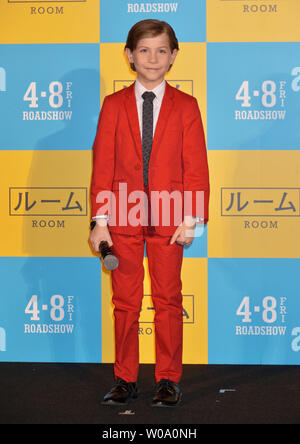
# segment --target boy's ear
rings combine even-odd
[[[174,49],[171,55],[172,60],[172,64],[173,64],[178,53],[178,50],[176,49]]]
[[[168,72],[170,71],[174,63],[176,57],[178,53],[178,50],[176,49],[175,48],[171,54],[171,63],[169,67]]]
[[[126,55],[128,59],[129,63],[133,63],[133,56],[131,50],[129,48],[125,48]]]
[[[136,71],[133,59],[133,56],[131,50],[129,48],[125,48],[126,55],[131,68],[134,71]]]

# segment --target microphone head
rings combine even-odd
[[[118,258],[115,256],[111,254],[109,254],[103,259],[103,263],[106,269],[111,271],[117,268],[119,264]]]

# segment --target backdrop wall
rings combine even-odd
[[[171,85],[197,97],[206,132],[211,188],[210,219],[202,237],[196,238],[191,246],[185,249],[182,273],[184,309],[184,363],[235,364],[300,364],[299,218],[300,214],[300,124],[300,29],[298,25],[300,5],[298,0],[201,0],[154,1],[106,0],[35,1],[3,0],[0,5],[0,110],[1,120],[0,143],[0,224],[0,361],[75,362],[113,362],[114,356],[110,274],[104,270],[88,244],[90,214],[89,192],[91,169],[91,151],[100,109],[104,96],[132,84],[135,78],[126,61],[123,50],[129,28],[136,22],[145,18],[155,18],[167,21],[174,27],[180,44],[179,56],[166,78]],[[154,363],[154,329],[150,285],[145,253],[144,298],[140,321],[141,362]]]

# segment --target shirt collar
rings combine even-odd
[[[162,102],[165,91],[166,83],[165,78],[161,83],[153,89],[151,90],[156,96],[155,101],[156,99],[160,102]],[[139,100],[143,100],[142,95],[145,91],[149,91],[136,79],[135,84],[135,94],[137,99]]]

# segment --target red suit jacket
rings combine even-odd
[[[209,176],[205,140],[202,122],[197,100],[193,97],[173,87],[167,83],[158,119],[153,141],[148,173],[149,195],[153,191],[182,198],[182,211],[174,202],[173,198],[156,200],[154,223],[157,234],[171,236],[185,215],[204,217],[204,222],[208,222],[209,196]],[[144,205],[143,164],[142,145],[134,87],[134,82],[132,85],[105,97],[100,113],[96,137],[93,148],[93,168],[91,186],[91,216],[110,214],[109,231],[133,235],[141,231],[142,220],[142,209]],[[164,206],[169,206],[169,219],[163,216]],[[106,191],[113,192],[115,198],[108,198]],[[178,221],[178,208],[182,219]],[[204,206],[200,201],[204,196]],[[151,207],[155,207],[151,199]],[[140,189],[140,194],[135,192]]]

